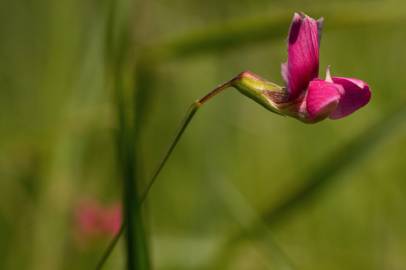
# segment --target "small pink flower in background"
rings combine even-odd
[[[364,106],[369,102],[371,95],[369,87],[366,83],[358,79],[342,77],[331,77],[328,67],[325,80],[319,78],[319,51],[323,19],[316,20],[306,15],[295,13],[290,28],[288,39],[288,58],[286,63],[282,64],[282,75],[285,81],[286,87],[282,87],[267,81],[248,71],[240,74],[232,83],[238,90],[268,109],[276,113],[293,117],[307,123],[315,123],[326,118],[337,119],[345,117]]]
[[[75,236],[78,241],[82,243],[102,238],[111,237],[115,235],[119,232],[122,220],[121,215],[121,208],[120,204],[116,203],[112,205],[106,206],[101,205],[100,203],[94,200],[85,200],[80,202],[74,211],[74,224]]]

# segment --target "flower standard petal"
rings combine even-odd
[[[337,84],[318,79],[310,82],[305,100],[306,105],[306,109],[308,116],[308,120],[311,122],[316,122],[324,119],[328,116],[334,111],[335,111],[340,99],[341,86]]]
[[[350,114],[364,106],[368,103],[371,97],[370,87],[364,82],[360,80],[352,78],[337,77],[333,77],[332,79],[334,83],[342,86],[340,93],[341,97],[336,109],[330,116],[331,119],[339,119],[344,117]]]
[[[319,69],[319,43],[321,24],[322,21],[317,21],[305,15],[301,14],[295,13],[290,28],[288,40],[288,62],[282,65],[282,75],[286,81],[291,100],[296,98],[305,91],[310,81],[317,78]]]

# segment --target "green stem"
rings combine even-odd
[[[128,225],[126,233],[127,239],[126,243],[127,253],[127,270],[135,270],[137,265],[139,261],[137,249],[137,224],[139,220],[140,213],[139,212],[136,183],[136,165],[135,155],[133,151],[133,144],[126,140],[125,139],[126,143],[122,146],[125,148],[130,148],[128,149],[122,149],[124,152],[124,156],[122,161],[123,165],[122,171],[124,180],[123,191],[124,199],[123,197],[124,209],[124,213],[125,219]],[[126,134],[123,135],[126,137]]]
[[[232,86],[233,79],[217,87],[212,91],[205,96],[198,100],[193,103],[188,110],[173,140],[164,156],[158,166],[153,175],[139,199],[138,208],[144,203],[152,187],[163,168],[171,155],[191,121],[199,108],[209,100],[224,90]],[[118,241],[128,226],[127,222],[123,222],[118,233],[111,241],[104,252],[96,267],[96,270],[100,270],[102,268],[114,249]],[[136,209],[138,213],[140,209]]]
[[[108,258],[112,252],[118,241],[122,235],[126,227],[126,223],[124,222],[121,226],[119,231],[114,237],[111,241],[108,246],[104,252],[95,269],[97,270],[101,270]]]

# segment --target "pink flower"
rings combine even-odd
[[[74,215],[75,234],[79,241],[83,242],[104,237],[110,237],[115,235],[119,232],[121,224],[121,208],[119,204],[115,204],[108,206],[103,206],[96,201],[92,200],[87,200],[79,203],[75,210]]]
[[[369,87],[366,83],[358,79],[339,77],[331,77],[330,72],[328,67],[325,81],[319,78],[319,51],[322,25],[323,19],[315,20],[303,14],[295,13],[290,28],[288,40],[288,59],[286,63],[282,64],[282,75],[287,86],[283,88],[260,78],[250,72],[243,72],[233,81],[233,85],[244,94],[255,100],[268,109],[279,114],[291,116],[307,123],[315,123],[328,117],[331,119],[340,119],[352,113],[365,105],[369,102],[371,95]]]

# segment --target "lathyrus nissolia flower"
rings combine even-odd
[[[240,74],[230,82],[230,86],[237,88],[240,92],[254,100],[269,110],[279,114],[293,117],[307,123],[315,123],[328,117],[332,119],[340,119],[354,112],[368,103],[371,95],[369,87],[366,83],[358,79],[341,77],[331,77],[328,67],[325,80],[319,78],[319,50],[323,19],[316,20],[304,14],[295,13],[290,28],[288,39],[288,57],[287,62],[282,64],[282,75],[287,86],[283,87],[267,81],[252,73],[247,71]]]
[[[121,215],[121,207],[118,203],[108,206],[103,206],[98,201],[92,200],[84,200],[86,201],[81,201],[74,211],[74,233],[79,243],[84,244],[87,242],[101,238],[113,236],[119,232],[122,220]]]

